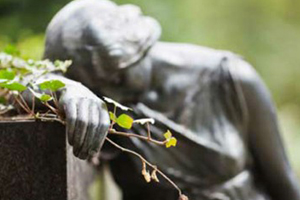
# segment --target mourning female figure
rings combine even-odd
[[[169,149],[135,139],[120,139],[118,142],[128,145],[156,164],[183,189],[184,193],[192,200],[300,200],[300,191],[296,177],[286,157],[279,132],[275,109],[268,91],[252,66],[236,55],[229,52],[188,44],[171,43],[158,41],[160,34],[160,26],[154,19],[142,15],[138,7],[131,5],[119,6],[107,0],[75,0],[62,9],[53,19],[47,28],[45,58],[62,60],[70,59],[74,62],[65,77],[53,74],[53,77],[62,79],[68,84],[60,95],[60,104],[66,115],[68,139],[73,148],[75,156],[85,160],[99,151],[107,134],[109,118],[102,99],[103,94],[133,108],[136,118],[149,117],[156,119],[156,123],[151,127],[154,137],[159,137],[169,128],[178,139],[178,147]],[[113,158],[110,165],[115,179],[122,189],[124,199],[155,200],[169,200],[178,198],[176,192],[163,180],[158,184],[147,184],[140,175],[141,165],[135,158],[121,153]],[[146,134],[142,127],[137,126],[133,129],[139,134]]]

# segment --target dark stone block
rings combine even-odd
[[[93,181],[95,173],[94,169],[85,161],[79,160],[72,155],[72,149],[67,145],[66,140],[65,127],[57,123],[33,122],[26,122],[1,122],[0,127],[0,199],[3,200],[89,200],[88,194],[88,190]]]

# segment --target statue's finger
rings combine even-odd
[[[106,110],[102,109],[99,111],[101,111],[100,118],[99,117],[100,122],[95,135],[92,141],[92,143],[89,150],[89,156],[91,156],[95,155],[99,151],[103,144],[106,136],[107,136],[107,132],[110,124],[110,121],[109,116]]]
[[[90,104],[90,100],[84,99],[82,99],[78,101],[77,108],[77,117],[75,127],[74,135],[74,139],[73,152],[75,156],[78,156],[79,153],[85,137],[88,125],[88,116],[90,111],[89,108]]]
[[[92,104],[90,107],[88,126],[87,129],[86,136],[85,138],[79,154],[78,157],[81,159],[86,159],[88,156],[88,151],[92,144],[93,140],[94,137],[97,131],[97,127],[100,126],[99,115],[99,109],[96,103],[92,103]]]
[[[68,141],[70,145],[73,145],[74,143],[74,135],[75,127],[77,116],[77,102],[75,100],[71,100],[67,102],[68,103],[64,105],[64,109],[66,117],[66,129],[68,137]]]

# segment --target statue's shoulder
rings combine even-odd
[[[259,75],[253,66],[243,58],[240,56],[233,55],[229,55],[225,57],[224,61],[223,61],[225,66],[230,72],[230,73],[235,79],[237,81],[241,84],[244,85],[250,85],[255,86],[253,85],[261,84],[262,81]]]
[[[262,83],[261,79],[254,67],[241,56],[232,52],[225,50],[213,49],[213,48],[190,44],[178,43],[158,42],[153,48],[150,53],[152,58],[153,58],[154,62],[167,66],[170,68],[176,69],[180,68],[184,70],[190,70],[196,73],[204,71],[208,74],[216,74],[216,81],[221,81],[228,80],[232,78],[240,84],[253,87],[256,87]]]
[[[152,48],[150,52],[152,58],[155,62],[159,62],[166,63],[172,66],[179,68],[184,68],[194,70],[218,71],[222,66],[226,68],[227,67],[237,75],[242,76],[244,72],[253,69],[251,65],[246,62],[241,56],[232,52],[225,50],[216,49],[208,47],[198,45],[181,43],[157,42]]]

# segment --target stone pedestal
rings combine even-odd
[[[71,147],[67,145],[66,139],[65,128],[60,123],[40,122],[0,122],[0,199],[3,200],[91,200],[89,191],[93,184],[96,174],[95,168],[87,162],[78,159],[73,156]]]

